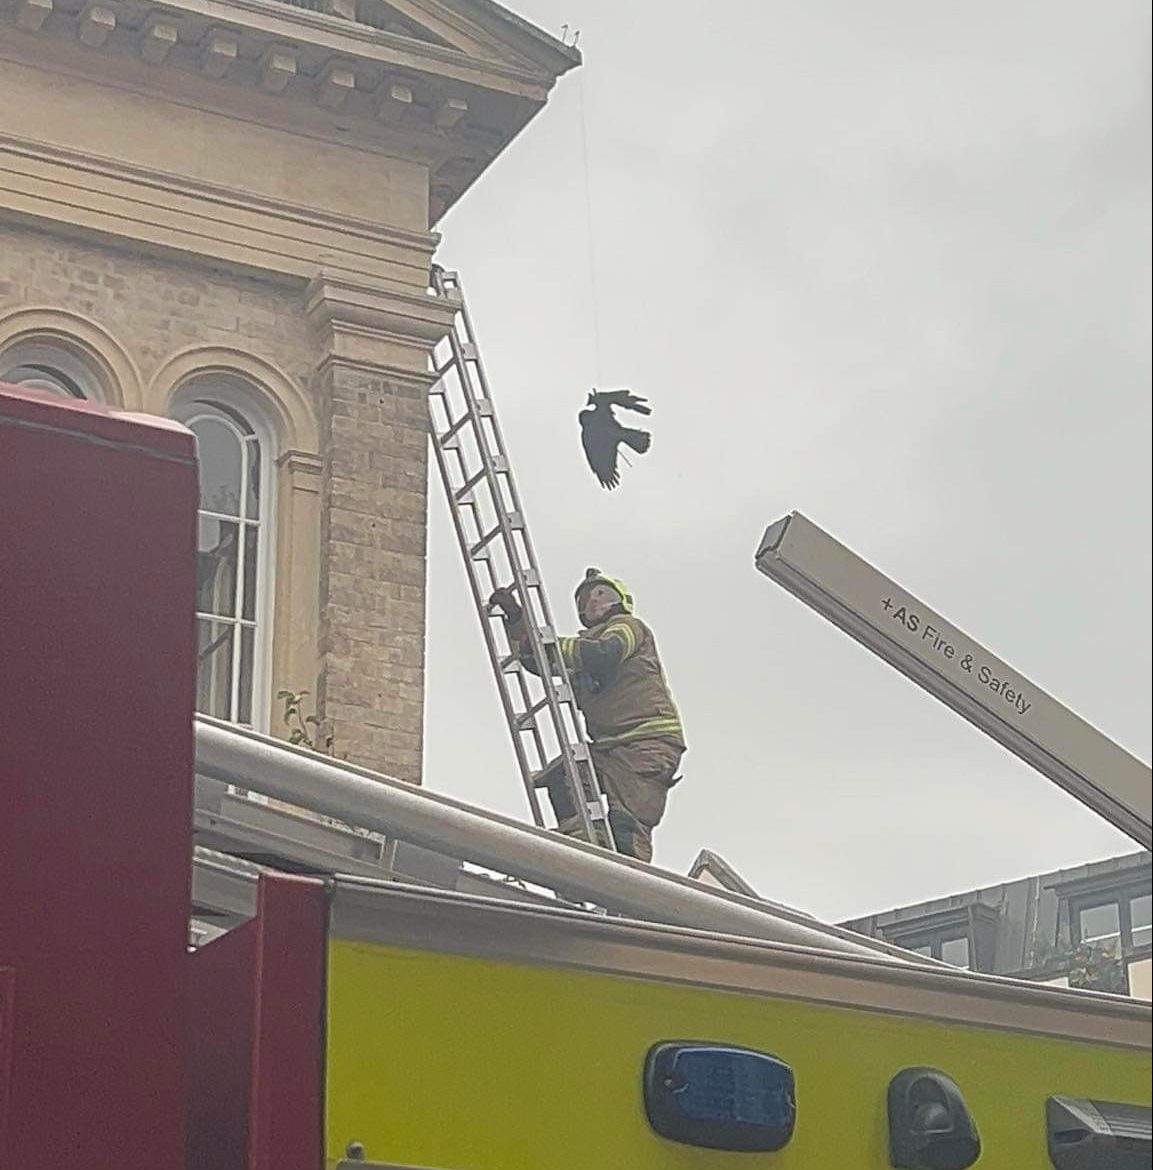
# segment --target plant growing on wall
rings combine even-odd
[[[305,747],[315,751],[330,751],[333,742],[330,736],[322,748],[317,745],[316,738],[319,728],[319,721],[314,714],[305,715],[303,711],[304,701],[309,694],[307,690],[296,692],[285,689],[278,692],[276,697],[284,703],[283,721],[289,729],[289,741],[292,745]]]
[[[314,714],[304,714],[304,701],[310,693],[306,689],[298,692],[284,689],[277,692],[277,698],[284,703],[283,720],[289,731],[289,741],[292,745],[304,747],[314,751],[333,754],[333,735],[326,736],[322,747],[317,745],[316,739],[320,732],[320,722]],[[385,837],[331,816],[322,816],[323,821],[380,842],[383,849]]]

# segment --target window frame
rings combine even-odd
[[[977,970],[975,963],[975,949],[972,931],[967,925],[944,925],[928,930],[920,930],[899,935],[887,932],[885,936],[886,941],[913,952],[923,953],[923,948],[929,947],[929,957],[942,962],[948,962],[942,958],[942,950],[945,943],[961,940],[966,941],[968,962],[964,967],[948,964],[958,970]]]
[[[978,972],[993,972],[995,968],[1000,909],[980,902],[971,902],[888,923],[880,927],[879,932],[886,942],[908,949],[929,946],[931,958],[944,962],[941,957],[943,944],[964,937],[968,947],[968,966],[954,969]]]
[[[41,389],[45,389],[44,385],[36,386],[36,379],[13,380],[12,373],[25,368],[46,367],[44,381],[58,384],[50,386],[51,391],[62,391],[67,398],[104,404],[106,400],[103,384],[98,371],[71,346],[51,339],[33,336],[20,338],[0,352],[0,381]]]
[[[1132,927],[1132,902],[1142,896],[1148,896],[1151,892],[1151,884],[1146,881],[1070,895],[1067,899],[1070,940],[1074,946],[1082,945],[1081,916],[1083,912],[1103,906],[1116,905],[1118,909],[1118,957],[1128,961],[1147,957],[1153,953],[1153,941],[1137,945],[1133,944]],[[1109,939],[1095,940],[1086,945],[1104,945],[1113,940],[1111,935]]]
[[[244,622],[240,617],[219,619],[196,610],[197,626],[203,620],[224,620],[239,629],[250,623],[254,628],[252,679],[251,722],[238,724],[266,734],[270,732],[272,716],[272,691],[276,577],[277,487],[276,467],[279,454],[275,431],[268,421],[268,412],[260,405],[259,390],[239,375],[223,371],[203,371],[186,378],[174,395],[169,410],[170,416],[186,425],[197,417],[199,407],[207,407],[228,416],[234,427],[237,416],[250,429],[260,453],[260,515],[256,521],[244,521],[240,526],[241,546],[243,542],[243,523],[255,524],[258,533],[254,618],[252,623]],[[222,515],[201,507],[198,499],[197,518],[205,515],[220,520]],[[224,522],[238,522],[237,517],[223,517]],[[238,575],[244,572],[238,560]],[[235,692],[232,709],[237,709]],[[236,670],[234,666],[233,681],[235,689]]]

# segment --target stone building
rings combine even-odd
[[[580,62],[577,52],[486,0],[0,0],[0,379],[184,420],[198,434],[202,473],[198,601],[201,710],[262,729],[281,730],[277,692],[307,690],[335,753],[412,782],[420,780],[424,670],[428,354],[452,315],[426,288],[438,221],[543,106],[556,79]]]

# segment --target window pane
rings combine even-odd
[[[197,607],[199,612],[224,616],[235,616],[239,527],[236,523],[221,521],[202,515],[199,521],[199,533],[197,571]]]
[[[244,585],[243,598],[243,616],[246,620],[255,621],[256,617],[259,539],[259,528],[254,525],[245,525],[244,537],[245,541]]]
[[[1098,942],[1119,937],[1120,929],[1119,906],[1115,902],[1084,909],[1079,912],[1079,932],[1081,942]]]
[[[238,686],[238,696],[239,704],[238,719],[240,723],[252,725],[253,695],[254,651],[255,630],[251,627],[240,627],[240,670]]]
[[[250,435],[246,440],[248,456],[248,464],[246,506],[246,517],[250,519],[258,519],[260,515],[260,496],[261,454],[259,442],[254,435]]]
[[[231,516],[238,515],[241,489],[241,440],[233,427],[219,419],[201,416],[190,424],[197,438],[201,485],[201,506],[205,509]]]
[[[234,627],[228,624],[201,619],[198,623],[198,653],[197,708],[200,712],[225,720],[232,719],[232,655]]]
[[[198,709],[220,718],[255,725],[267,714],[257,703],[255,683],[264,631],[256,625],[261,611],[259,590],[265,587],[260,561],[262,536],[259,523],[263,466],[269,456],[245,416],[225,401],[214,401],[216,390],[228,391],[228,379],[205,378],[202,384],[214,394],[184,403],[175,412],[196,434],[201,489],[197,585],[197,603],[204,659],[198,679]]]
[[[1153,997],[1153,960],[1145,958],[1128,964],[1127,970],[1129,993],[1132,997],[1148,1001]]]
[[[13,367],[3,372],[1,380],[31,388],[46,390],[65,396],[81,399],[86,397],[79,385],[62,371],[50,366],[33,363]]]
[[[941,959],[945,962],[960,968],[966,968],[970,967],[969,950],[969,941],[967,937],[962,937],[943,940],[941,946]]]
[[[1153,909],[1153,896],[1147,894],[1130,899],[1130,909],[1132,932],[1132,945],[1136,947],[1149,945],[1153,938],[1153,923],[1151,923],[1151,909]]]

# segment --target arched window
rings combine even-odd
[[[266,665],[269,624],[269,445],[249,417],[226,399],[207,395],[184,399],[173,413],[195,433],[200,467],[200,499],[197,580],[198,663],[197,710],[215,717],[260,728],[267,726]]]
[[[71,349],[51,341],[26,340],[20,341],[0,354],[0,381],[46,390],[67,397],[97,401],[103,401],[99,379],[86,363]]]

